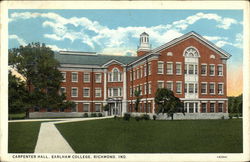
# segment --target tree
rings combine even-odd
[[[8,88],[8,93],[9,101],[8,99],[9,109],[9,113],[20,113],[25,112],[28,105],[26,104],[27,100],[27,97],[28,93],[25,87],[25,82],[24,82],[19,78],[12,74],[10,70],[8,76],[9,81]]]
[[[45,46],[45,44],[40,45],[40,43],[33,43],[26,46],[20,46],[19,48],[9,49],[9,65],[19,73],[26,79],[25,83],[27,88],[28,94],[29,99],[26,104],[30,105],[30,107],[39,107],[44,108],[57,109],[60,107],[65,107],[67,106],[71,108],[75,106],[72,102],[66,101],[66,96],[59,93],[60,87],[61,82],[63,78],[61,73],[58,69],[59,65],[60,65],[58,61],[54,58],[54,52],[49,48]]]
[[[158,109],[157,114],[162,113],[167,113],[168,116],[171,116],[172,121],[174,113],[178,112],[182,112],[184,114],[183,104],[180,100],[179,98],[175,97],[173,92],[171,90],[164,88],[162,89],[157,89],[155,100],[155,103],[158,105]]]
[[[229,113],[236,113],[239,114],[237,115],[242,114],[242,109],[243,101],[243,97],[242,99],[243,95],[241,94],[238,96],[234,96],[228,97],[228,105]]]
[[[134,93],[135,97],[136,97],[135,106],[135,111],[138,112],[139,108],[139,104],[141,99],[140,95],[141,91],[140,90],[136,90]]]

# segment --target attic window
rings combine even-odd
[[[210,55],[210,59],[215,59],[215,55],[211,54],[213,55]]]
[[[187,57],[192,57],[190,58],[194,57],[192,58],[196,57],[199,57],[200,56],[198,50],[194,47],[191,46],[191,47],[186,48],[184,51],[184,56]]]
[[[168,52],[167,55],[168,56],[173,56],[173,53],[172,52]]]

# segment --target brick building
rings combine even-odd
[[[194,119],[198,116],[216,116],[217,118],[228,114],[227,83],[227,60],[231,55],[216,46],[193,31],[152,50],[149,41],[149,35],[145,32],[140,35],[140,43],[138,47],[137,56],[121,56],[101,55],[90,52],[83,52],[63,51],[55,53],[55,57],[60,63],[60,70],[64,77],[61,89],[67,96],[67,100],[71,100],[75,102],[76,106],[74,110],[67,109],[62,111],[68,112],[72,111],[76,114],[81,114],[87,112],[103,112],[103,106],[107,103],[110,107],[109,115],[121,115],[126,112],[134,112],[134,106],[135,98],[134,94],[135,90],[141,90],[141,100],[139,112],[156,113],[156,107],[154,100],[156,90],[163,87],[171,89],[174,93],[176,97],[180,98],[184,103],[184,107],[186,114],[192,114]]]

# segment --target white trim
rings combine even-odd
[[[90,103],[84,103],[82,104],[83,108],[83,112],[90,112]],[[88,111],[84,111],[84,105],[88,105]]]
[[[112,63],[113,62],[114,62],[123,66],[124,66],[126,65],[114,59],[113,59],[109,61],[101,66],[101,67],[105,67]]]
[[[217,91],[218,95],[224,95],[224,83],[222,82],[218,82],[217,85]],[[218,93],[219,88],[219,84],[223,85],[222,86],[222,93]]]
[[[162,83],[163,87],[161,88],[165,88],[164,81],[162,80],[158,80],[157,83],[157,90],[159,87],[159,83]]]
[[[95,111],[93,112],[103,112],[101,111],[102,107],[102,103],[96,103],[94,104],[95,108]],[[96,105],[100,105],[100,110],[98,111],[96,111]]]
[[[167,81],[166,83],[166,87],[167,89],[167,84],[170,83],[171,83],[171,89],[169,90],[173,91],[173,81]]]
[[[90,56],[97,55],[96,52],[86,52],[72,51],[59,51],[59,54],[70,55],[85,55]]]
[[[206,101],[205,100],[209,101],[213,100],[217,101],[221,100],[226,101],[229,99],[225,98],[203,98],[193,99],[179,98],[184,101],[193,100],[191,101],[195,100],[204,101],[202,100]]]
[[[215,82],[209,82],[209,94],[215,95],[216,94],[215,89],[216,89],[215,86]],[[211,93],[210,90],[210,85],[213,84],[214,86],[214,93]]]
[[[217,66],[217,76],[221,76],[219,77],[224,76],[223,69],[224,68],[223,64],[218,64]],[[219,73],[218,75],[219,71],[219,67],[222,67],[222,72],[221,70],[222,74],[220,75]]]
[[[95,98],[101,98],[102,96],[102,88],[101,87],[97,87],[94,89],[95,93]],[[100,90],[100,96],[97,96],[96,94],[96,90]]]
[[[186,48],[185,49],[183,52],[183,56],[187,58],[196,58],[200,57],[199,51],[196,47],[192,46],[190,46]],[[199,56],[192,56],[194,57],[186,56],[185,55],[186,51],[191,48],[195,49],[198,55]]]
[[[91,78],[90,80],[91,77],[90,76],[91,75],[90,72],[83,72],[83,83],[90,83]],[[89,75],[89,79],[88,81],[85,81],[84,75],[85,77],[85,75]]]
[[[173,67],[173,62],[166,62],[166,74],[169,75],[173,75],[173,70],[174,72]],[[167,65],[170,64],[171,66],[171,73],[168,73],[168,70]]]
[[[157,74],[162,74],[164,74],[164,61],[157,61]],[[159,63],[163,66],[161,67],[160,67],[162,70],[162,72],[160,73],[159,70]]]
[[[95,76],[95,83],[102,83],[102,73],[96,73],[94,74]],[[97,81],[97,79],[96,75],[100,75],[100,81]]]
[[[215,66],[215,64],[209,64],[209,76],[216,76],[215,75],[215,71],[216,73]],[[211,72],[211,66],[213,66],[214,67],[214,71],[213,75],[211,75],[210,70]]]
[[[207,76],[208,68],[207,64],[203,63],[201,65],[201,70],[202,72],[202,66],[204,66],[205,64],[206,69],[205,67],[206,71],[205,69],[205,74],[203,74],[201,73],[201,76]]]
[[[176,81],[176,94],[183,94],[182,93],[182,81]],[[180,92],[178,93],[177,92],[177,83],[181,83],[180,86],[181,84],[180,88]]]
[[[208,90],[207,92],[208,88],[208,86],[207,82],[201,82],[201,89],[200,87],[202,96],[204,94],[208,94]],[[202,93],[202,84],[206,84],[206,93]]]
[[[71,97],[78,97],[78,87],[71,87]],[[73,96],[73,92],[72,94],[74,88],[75,90],[76,88],[76,96]]]
[[[176,62],[176,69],[175,67],[176,73],[174,74],[178,75],[182,75],[182,62]],[[177,73],[177,65],[180,65],[180,73]]]

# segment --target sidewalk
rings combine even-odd
[[[63,121],[47,122],[45,122],[41,123],[40,129],[37,142],[35,149],[35,153],[75,153],[74,151],[61,134],[55,126],[55,124],[73,122],[83,121],[94,120],[98,120],[110,118],[113,118],[113,116],[107,116],[109,117],[95,118],[83,118],[63,119],[59,119]]]

